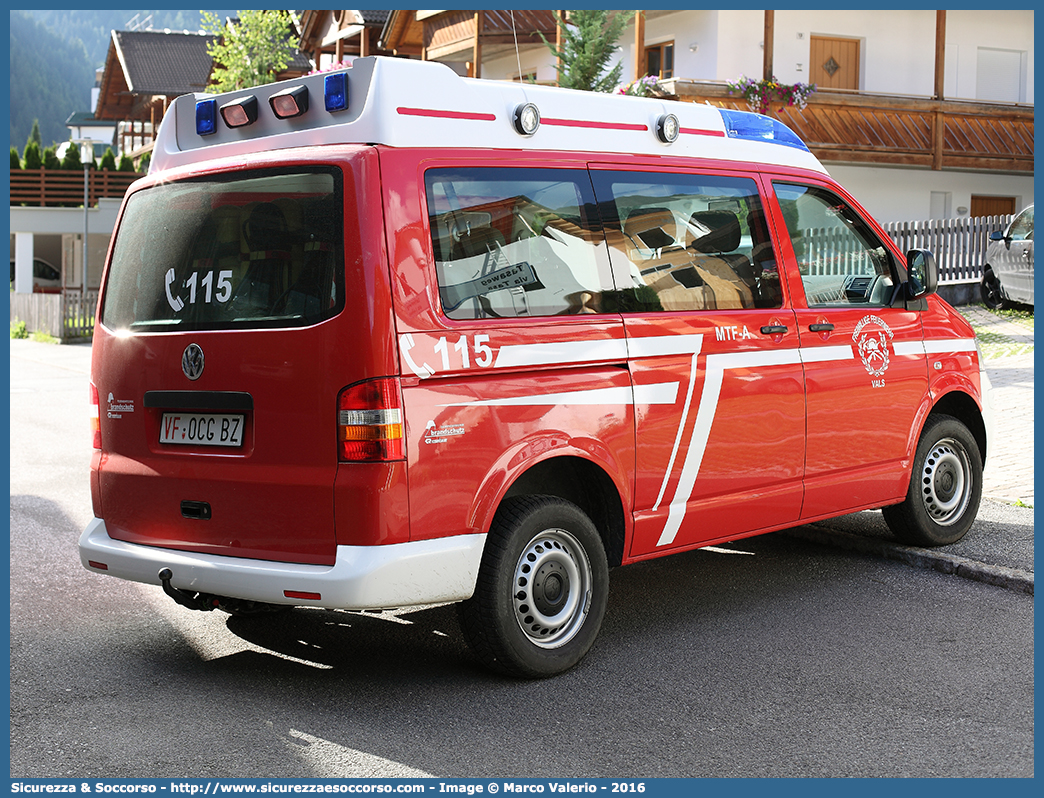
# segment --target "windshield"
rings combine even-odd
[[[241,172],[224,177],[176,182],[141,190],[129,198],[115,243],[100,319],[111,330],[154,331],[217,329],[310,325],[337,314],[344,304],[343,233],[340,174],[335,170],[317,168],[282,172]]]

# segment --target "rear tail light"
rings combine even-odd
[[[338,455],[341,462],[402,460],[405,456],[401,393],[398,380],[394,378],[384,378],[360,383],[343,389],[338,398]]]
[[[94,449],[100,450],[102,447],[100,427],[100,408],[98,391],[94,383],[89,383],[89,414],[92,436],[92,445]]]

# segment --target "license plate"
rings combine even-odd
[[[164,413],[162,417],[160,436],[160,443],[175,444],[238,447],[242,446],[243,429],[245,424],[245,416],[237,414],[214,414]]]

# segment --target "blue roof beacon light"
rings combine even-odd
[[[198,135],[203,136],[211,135],[216,132],[217,108],[216,100],[212,99],[208,99],[196,102],[196,131]]]
[[[752,141],[764,141],[792,147],[810,152],[807,146],[795,133],[782,123],[770,117],[750,112],[721,109],[720,113],[723,119],[728,137]]]
[[[348,85],[345,72],[341,71],[325,76],[324,92],[325,108],[329,113],[348,109]]]

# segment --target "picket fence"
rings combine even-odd
[[[93,333],[98,295],[97,290],[84,293],[74,290],[64,293],[54,293],[10,294],[10,321],[20,320],[26,322],[26,329],[31,332],[42,332],[65,341],[72,341],[90,337]]]
[[[990,234],[996,230],[1004,230],[1014,217],[1008,215],[954,219],[896,222],[881,225],[903,253],[913,249],[927,249],[933,253],[939,268],[940,284],[974,283],[981,279]],[[872,266],[855,262],[865,260],[869,255],[861,248],[854,248],[854,239],[843,229],[813,229],[804,229],[801,238],[806,248],[805,258],[811,265],[812,273],[819,275],[834,275],[872,271]]]

